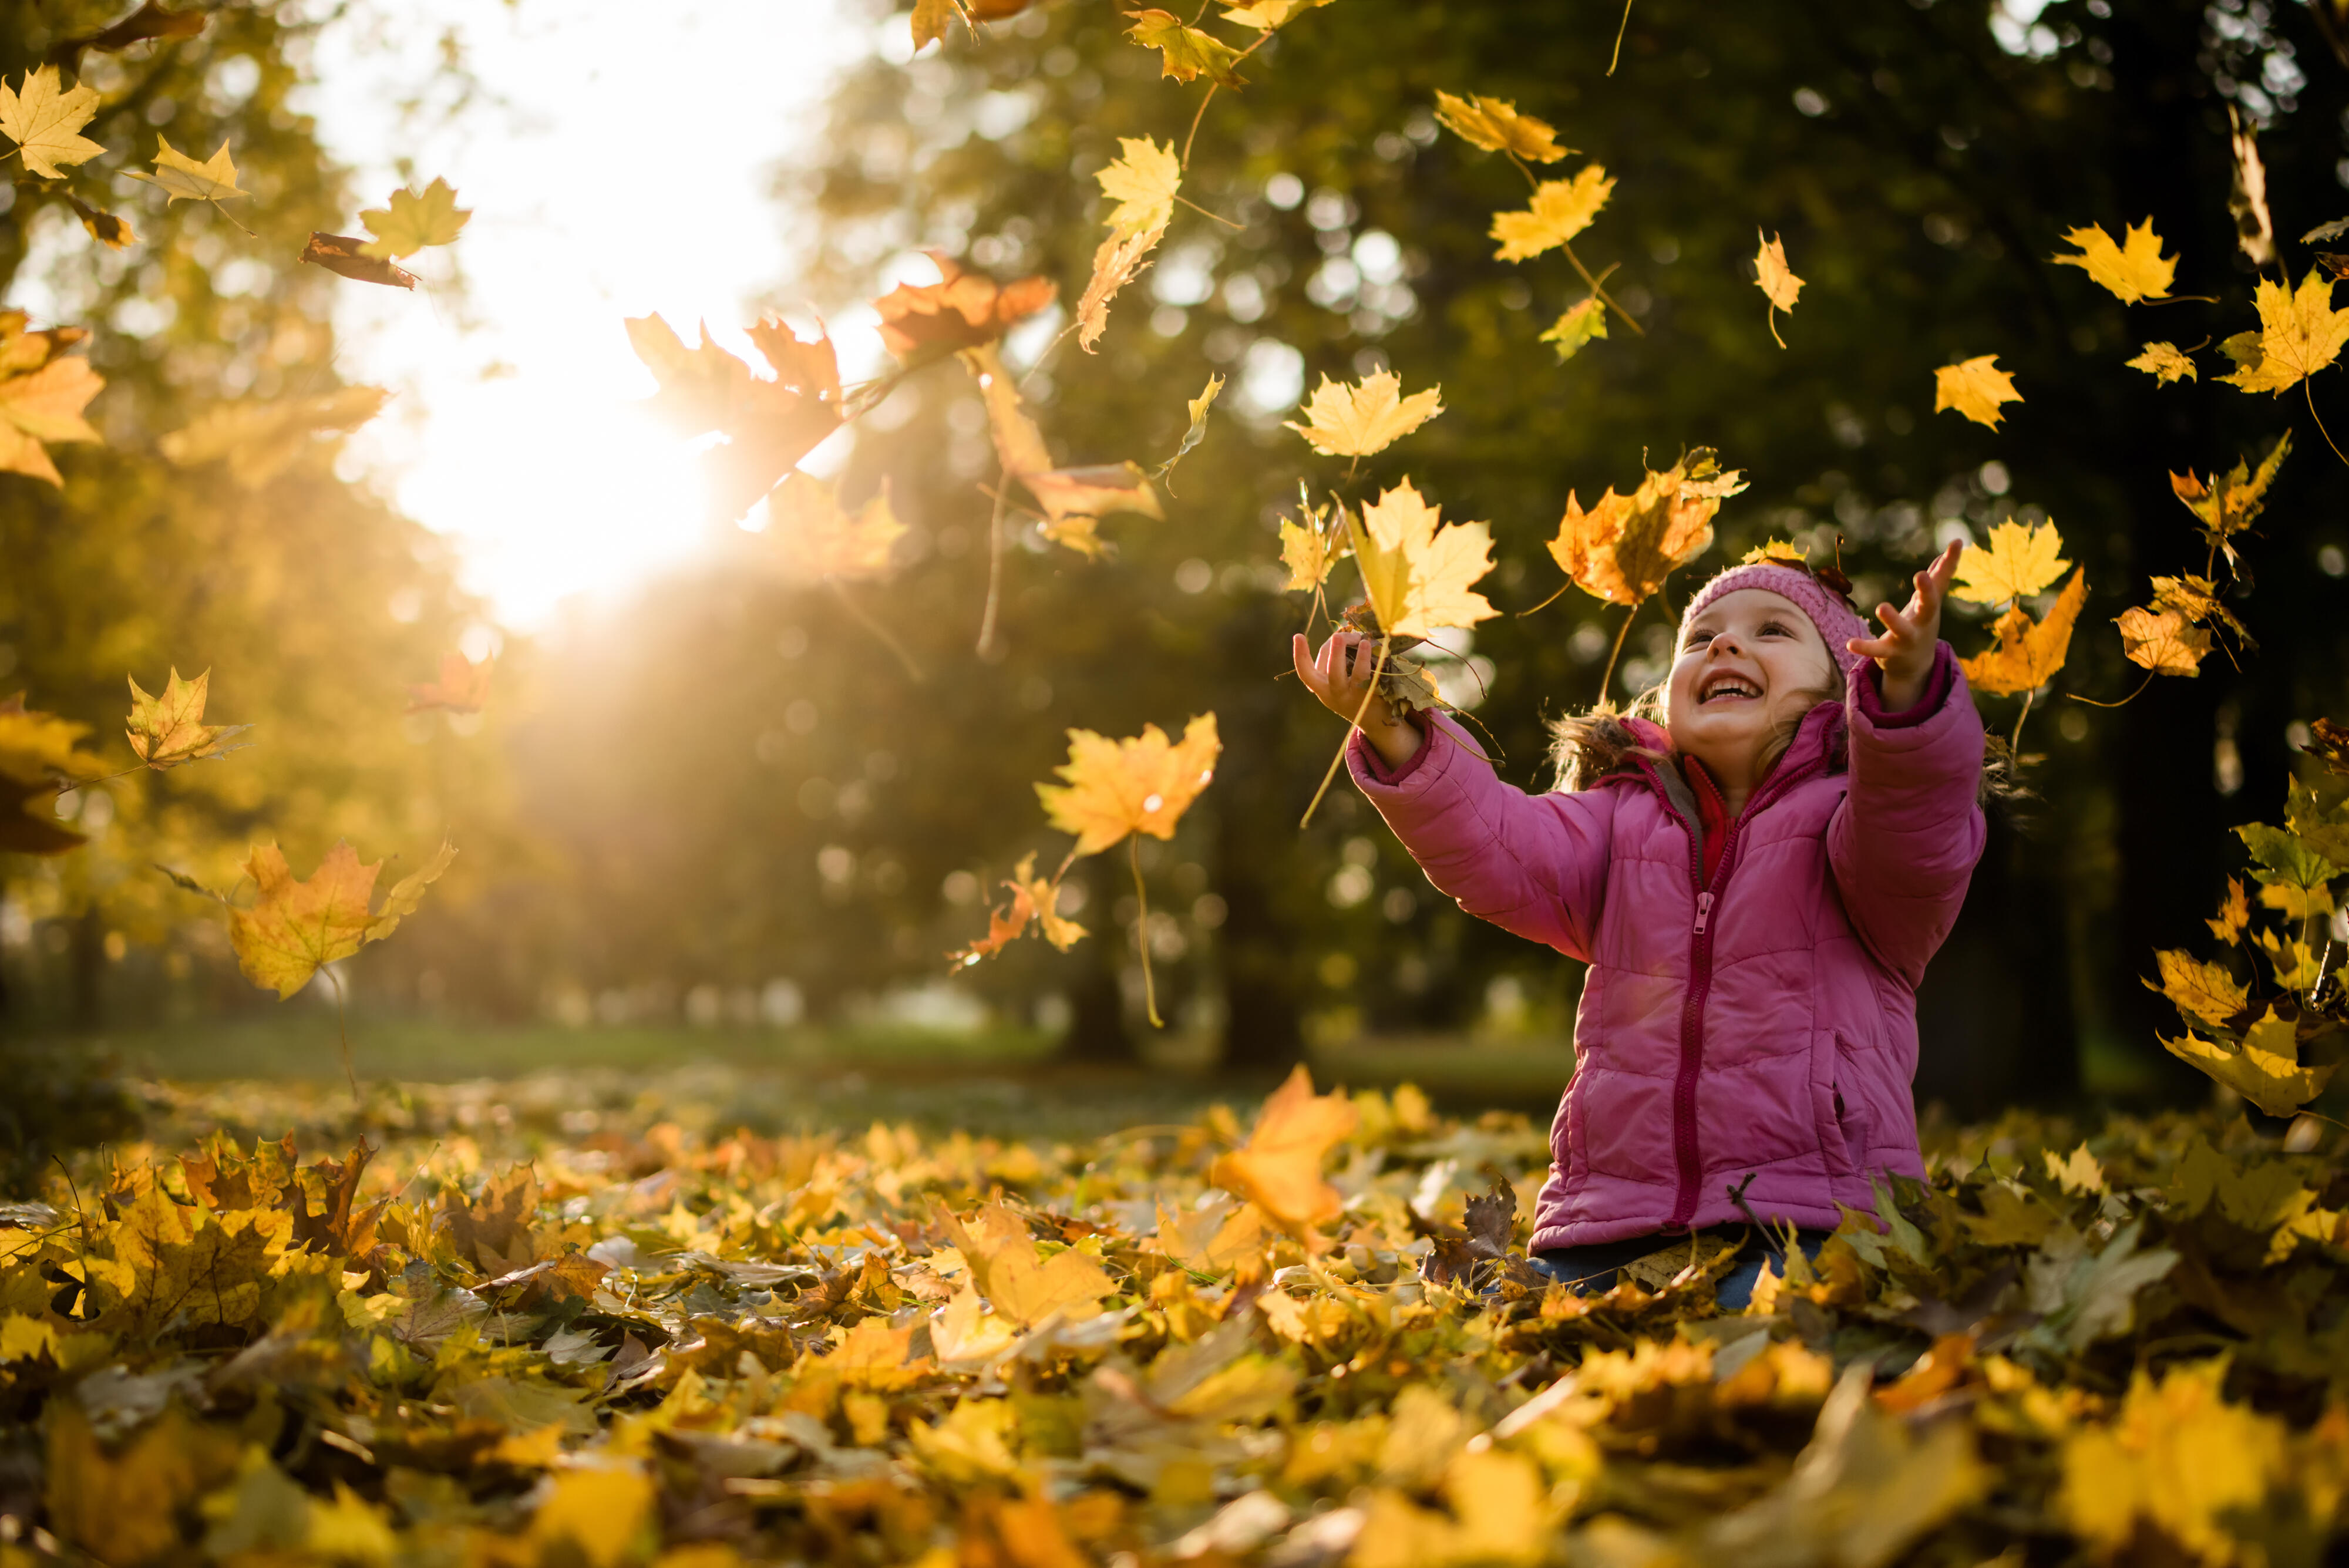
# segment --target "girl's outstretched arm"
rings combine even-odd
[[[1423,715],[1421,723],[1394,714],[1369,691],[1375,646],[1354,634],[1340,632],[1311,656],[1300,636],[1294,655],[1300,681],[1330,710],[1349,720],[1361,711],[1361,732],[1350,744],[1349,763],[1355,780],[1436,887],[1470,913],[1587,962],[1603,895],[1615,798],[1613,791],[1530,796],[1501,780],[1471,736],[1441,715]]]
[[[1905,609],[1878,606],[1882,636],[1852,639],[1847,649],[1876,661],[1855,675],[1849,696],[1849,789],[1828,828],[1829,860],[1847,914],[1869,951],[1913,987],[1953,924],[1987,833],[1978,797],[1983,747],[1982,726],[1953,651],[1938,639],[1940,607],[1963,545],[1955,543],[1915,580],[1915,592]]]

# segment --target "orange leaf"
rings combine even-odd
[[[1631,495],[1619,495],[1611,489],[1587,513],[1571,492],[1558,532],[1547,546],[1556,561],[1576,585],[1604,601],[1636,606],[1655,593],[1671,572],[1709,546],[1713,538],[1712,522],[1723,499],[1745,488],[1740,471],[1722,471],[1713,449],[1699,447],[1665,472],[1650,472]]]
[[[1960,662],[1970,684],[1992,695],[2013,695],[2033,691],[2044,684],[2065,662],[2070,639],[2086,596],[2085,568],[2076,569],[2044,621],[2037,623],[2017,605],[2009,608],[1992,627],[1997,641],[1990,650]]]
[[[1070,762],[1054,770],[1067,783],[1035,786],[1054,827],[1077,836],[1076,855],[1091,855],[1111,846],[1133,833],[1143,833],[1163,840],[1171,839],[1177,821],[1211,779],[1221,747],[1214,713],[1192,718],[1179,744],[1171,742],[1156,724],[1146,724],[1140,737],[1114,741],[1089,730],[1071,729]]]
[[[952,352],[989,343],[1001,337],[1012,325],[1053,303],[1058,285],[1040,275],[1005,285],[983,273],[968,271],[943,252],[929,253],[943,275],[939,284],[925,286],[902,285],[874,303],[881,317],[880,331],[885,348],[903,361],[925,351]]]
[[[1360,1112],[1343,1094],[1316,1096],[1308,1069],[1300,1064],[1264,1106],[1246,1145],[1217,1158],[1209,1174],[1210,1181],[1253,1203],[1316,1252],[1326,1243],[1314,1228],[1342,1213],[1343,1199],[1321,1176],[1321,1165],[1330,1149],[1354,1130]]]

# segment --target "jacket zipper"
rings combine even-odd
[[[1697,888],[1697,912],[1692,929],[1691,977],[1683,1005],[1681,1059],[1674,1086],[1673,1116],[1678,1183],[1674,1208],[1665,1228],[1686,1229],[1697,1207],[1702,1164],[1696,1137],[1694,1099],[1703,1055],[1703,1009],[1713,972],[1710,918],[1734,867],[1741,829],[1745,823],[1823,764],[1813,761],[1771,783],[1726,826],[1721,859],[1709,888],[1703,877],[1702,828],[1684,818],[1657,781],[1651,780],[1671,815],[1680,820],[1691,842],[1692,883]]]

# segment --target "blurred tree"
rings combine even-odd
[[[442,887],[460,896],[506,822],[501,764],[478,721],[403,715],[403,682],[425,680],[481,613],[457,587],[446,546],[335,470],[336,442],[300,437],[276,472],[245,484],[222,462],[179,468],[160,454],[160,439],[222,408],[329,393],[338,387],[330,312],[335,290],[358,286],[295,262],[311,230],[343,230],[356,202],[298,103],[313,26],[295,5],[243,5],[202,13],[201,32],[109,47],[75,46],[121,19],[122,4],[0,2],[0,78],[57,61],[105,99],[86,132],[107,151],[53,182],[18,171],[0,192],[0,277],[8,303],[92,331],[88,356],[109,383],[89,411],[106,443],[57,448],[63,486],[0,474],[0,689],[91,726],[90,745],[119,767],[136,763],[119,734],[129,701],[126,675],[160,692],[168,670],[212,670],[212,718],[254,725],[247,750],[162,774],[136,772],[62,797],[89,844],[55,860],[0,856],[0,896],[16,913],[0,930],[36,938],[0,952],[0,975],[59,981],[45,1008],[95,1023],[102,976],[137,968],[158,991],[204,987],[209,1003],[251,1001],[234,972],[216,910],[156,875],[159,861],[229,888],[250,842],[278,839],[305,871],[336,836],[412,866],[448,833],[472,854]],[[223,211],[119,178],[150,164],[159,134],[202,159],[227,139],[248,198]],[[128,219],[137,237],[119,250],[100,245],[68,204],[75,198]]]

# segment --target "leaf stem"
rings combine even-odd
[[[2141,693],[2151,683],[2155,672],[2149,668],[2138,687],[2123,699],[2109,702],[2102,701],[2075,693],[2066,694],[2072,700],[2100,708],[2112,709],[2127,705]]]
[[[1225,217],[1203,206],[1188,198],[1178,193],[1174,196],[1174,201],[1234,231],[1240,231],[1246,227],[1243,223]]]
[[[1219,84],[1211,80],[1209,88],[1203,96],[1185,138],[1182,153],[1178,162],[1178,170],[1186,172],[1195,140],[1207,107],[1219,88]]]
[[[1638,336],[1646,337],[1645,328],[1618,302],[1605,289],[1600,280],[1581,262],[1569,243],[1561,242],[1560,250],[1592,290],[1593,294],[1607,304]]]
[[[1372,698],[1377,694],[1379,682],[1383,674],[1391,639],[1382,636],[1379,641],[1379,652],[1371,680],[1346,733],[1321,782],[1299,823],[1300,831],[1308,826],[1314,813],[1344,759],[1347,750]]]
[[[2302,382],[2305,400],[2313,419],[2328,445],[2345,464],[2349,464],[2349,454],[2344,454],[2337,443],[2333,441],[2314,406],[2309,381],[2304,376]]]
[[[1609,65],[1605,75],[1609,78],[1613,76],[1619,62],[1620,53],[1634,0],[1626,0]]]
[[[1599,684],[1599,702],[1602,705],[1608,702],[1612,676],[1628,635],[1629,627],[1636,618],[1640,606],[1635,602],[1620,626]]]
[[[999,646],[997,638],[1004,547],[1003,528],[1010,475],[1008,469],[1003,472],[995,497],[988,538],[989,557],[988,588],[976,650],[982,659],[991,657]]]
[[[1129,834],[1130,862],[1137,895],[1138,910],[1136,930],[1145,989],[1145,1004],[1148,1019],[1153,1027],[1164,1029],[1164,1025],[1157,1012],[1154,996],[1154,981],[1151,964],[1149,919],[1145,890],[1139,861],[1139,835]]]
[[[2010,750],[2014,753],[2018,766],[2021,761],[2019,743],[2021,730],[2032,708],[2035,694],[2035,690],[2025,692],[2025,700],[2010,739]]]

